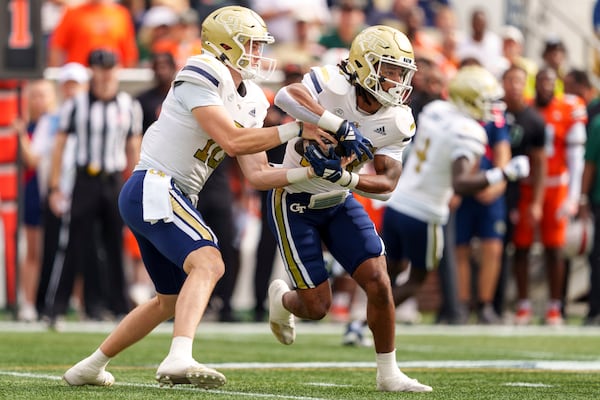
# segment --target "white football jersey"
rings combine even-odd
[[[406,106],[390,107],[382,107],[374,114],[368,114],[357,109],[357,100],[354,86],[349,83],[337,66],[328,65],[323,67],[314,67],[304,77],[302,82],[309,90],[317,101],[327,110],[341,118],[353,122],[364,137],[370,139],[373,144],[372,153],[389,156],[401,162],[403,150],[409,143],[415,132],[415,123],[410,108]],[[287,186],[286,190],[291,193],[305,192],[312,193],[320,193],[341,190],[340,186],[323,179],[318,178]],[[291,168],[310,165],[296,149],[296,142],[301,139],[288,141],[282,167]],[[358,173],[361,167],[369,160],[365,155],[362,160],[355,160],[345,168],[349,171]]]
[[[453,194],[452,183],[452,164],[458,158],[465,157],[473,164],[483,155],[487,141],[487,136],[483,127],[476,121],[464,115],[451,103],[439,99],[425,106],[419,117],[416,136],[397,186],[392,196],[385,205],[389,207],[426,222],[446,224],[449,212],[448,204]]]
[[[159,117],[147,130],[143,137],[140,158],[135,170],[155,169],[173,177],[178,186],[187,194],[195,194],[200,191],[209,177],[226,155],[222,148],[200,127],[190,110],[175,94],[177,83],[181,81],[188,82],[198,86],[198,99],[194,99],[192,108],[200,106],[223,105],[238,127],[262,127],[269,104],[261,88],[251,81],[244,80],[246,91],[244,97],[239,94],[227,67],[212,55],[204,53],[190,58],[176,76],[174,82],[162,105]]]

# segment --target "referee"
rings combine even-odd
[[[76,276],[81,275],[84,281],[84,301],[86,316],[91,319],[105,319],[109,313],[117,317],[126,314],[130,308],[126,292],[126,281],[123,262],[122,235],[123,224],[118,209],[118,198],[125,172],[130,173],[138,159],[141,140],[142,114],[140,104],[128,94],[119,90],[118,71],[119,67],[116,53],[102,48],[91,52],[88,60],[92,73],[89,90],[66,102],[60,112],[59,132],[57,133],[49,181],[49,204],[53,213],[60,215],[66,212],[66,197],[60,191],[59,185],[63,155],[67,139],[71,134],[76,137],[75,157],[77,170],[71,199],[69,237],[66,253],[54,299],[47,299],[46,307],[61,315],[66,313]]]

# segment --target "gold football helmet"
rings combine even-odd
[[[357,83],[376,98],[378,102],[385,106],[399,106],[406,102],[412,90],[411,81],[414,74],[417,69],[415,62],[413,49],[409,39],[401,32],[388,26],[379,25],[369,27],[359,33],[353,41],[350,49],[348,67],[349,71],[356,74]],[[391,83],[392,87],[385,89],[383,83]]]
[[[224,63],[239,72],[243,79],[261,78],[266,80],[275,68],[276,60],[261,56],[265,44],[272,44],[274,40],[273,36],[268,33],[264,20],[255,12],[247,8],[238,6],[227,6],[216,10],[206,17],[202,24],[201,36],[202,48],[212,54]]]
[[[504,103],[500,100],[503,96],[504,92],[497,79],[487,70],[480,66],[466,66],[461,68],[449,83],[449,100],[465,113],[478,121],[483,121],[487,122],[497,120],[498,114],[503,112],[505,107]]]

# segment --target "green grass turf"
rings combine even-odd
[[[344,347],[340,345],[341,337],[336,328],[304,333],[301,325],[296,343],[291,346],[280,345],[269,333],[267,323],[244,334],[242,324],[215,324],[204,333],[201,325],[194,347],[194,355],[198,361],[215,366],[227,376],[228,383],[219,390],[205,391],[186,386],[160,388],[153,378],[156,368],[168,350],[170,342],[168,329],[152,334],[111,361],[108,369],[115,375],[117,383],[111,388],[87,387],[69,387],[59,378],[68,367],[94,350],[105,337],[105,333],[26,331],[12,330],[10,324],[0,325],[0,399],[52,400],[57,399],[291,399],[295,400],[352,399],[503,399],[525,400],[550,399],[600,399],[600,369],[597,365],[592,371],[537,369],[541,362],[569,361],[600,364],[600,330],[587,330],[576,329],[554,332],[546,330],[475,329],[455,327],[438,327],[398,328],[398,362],[406,374],[434,387],[433,393],[382,393],[375,391],[374,349]]]

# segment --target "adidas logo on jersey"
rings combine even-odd
[[[251,111],[250,109],[249,115],[253,117],[256,117],[256,110],[254,107]]]
[[[381,126],[381,127],[376,128],[374,131],[379,134],[385,136],[387,134],[385,130],[385,126]]]

